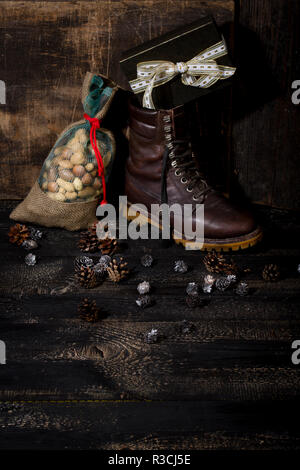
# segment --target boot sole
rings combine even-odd
[[[186,249],[206,251],[236,251],[246,249],[255,246],[263,237],[263,233],[260,227],[257,227],[256,229],[248,234],[238,237],[223,239],[204,239],[204,243],[202,244],[184,239],[173,238],[176,244],[183,245]],[[161,229],[162,229],[161,225],[146,215],[140,212],[138,217],[139,219],[139,225],[144,225],[149,224]],[[128,206],[122,209],[124,217],[133,222],[137,217],[128,215],[128,208],[132,205],[128,202]]]

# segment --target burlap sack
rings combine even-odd
[[[16,221],[34,223],[50,227],[60,227],[71,231],[84,229],[96,221],[96,209],[103,194],[103,187],[108,180],[115,154],[115,139],[111,132],[102,128],[95,130],[95,138],[91,140],[90,136],[91,120],[82,120],[67,127],[60,135],[44,163],[39,177],[27,196],[10,214],[10,218]],[[85,113],[91,118],[103,119],[110,106],[118,87],[105,77],[87,73],[82,88],[82,101]],[[99,159],[96,154],[95,141],[100,152],[102,169],[99,175]]]

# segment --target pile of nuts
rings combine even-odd
[[[55,148],[54,153],[54,158],[48,158],[45,162],[42,175],[42,179],[40,183],[42,190],[53,200],[64,202],[87,202],[95,199],[102,193],[102,182],[98,175],[98,167],[93,148],[89,142],[89,137],[88,133],[85,129],[81,128],[75,134],[66,145]],[[104,142],[100,143],[97,139],[97,144],[102,156],[105,168],[111,158],[111,151],[106,151],[106,146]]]

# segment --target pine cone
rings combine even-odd
[[[117,239],[107,237],[103,239],[99,239],[97,235],[95,226],[93,226],[87,231],[81,233],[81,237],[78,243],[79,249],[84,252],[98,252],[100,249],[103,255],[109,255],[114,254],[118,247],[118,243]]]
[[[93,288],[97,286],[98,284],[98,280],[93,268],[94,267],[85,266],[81,266],[79,270],[75,270],[75,277],[81,286],[87,288]]]
[[[110,261],[107,271],[108,275],[111,281],[117,283],[124,279],[128,276],[129,272],[127,261],[126,263],[123,258],[118,259],[120,260],[113,259],[111,263]]]
[[[96,276],[96,278],[99,284],[102,283],[107,276],[107,267],[104,266],[100,263],[98,263],[93,266],[93,269]]]
[[[95,252],[99,250],[99,240],[96,233],[95,233],[91,231],[81,232],[80,239],[78,245],[79,249],[83,252]]]
[[[274,264],[268,264],[267,266],[266,264],[262,272],[262,276],[265,281],[273,281],[273,282],[278,280],[280,276],[280,272],[278,266]]]
[[[102,251],[102,255],[111,255],[115,253],[117,251],[118,247],[118,240],[115,238],[110,236],[107,225],[104,227],[106,230],[106,234],[105,238],[98,239],[99,244],[98,245],[98,249]],[[89,228],[89,232],[91,233],[93,237],[97,237],[97,226],[99,222],[94,224]]]
[[[117,251],[118,247],[118,242],[116,239],[112,238],[104,238],[106,239],[99,240],[99,247],[102,253],[102,255],[111,255],[115,253]]]
[[[13,225],[15,226],[11,226],[8,234],[10,242],[19,246],[27,239],[29,238],[30,233],[28,228],[26,225],[18,224]]]
[[[205,256],[203,261],[206,268],[209,272],[216,273],[234,274],[237,270],[237,267],[233,261],[227,262],[225,256],[221,254],[217,254],[216,252],[212,251]]]
[[[85,321],[93,323],[99,321],[100,317],[100,310],[97,306],[95,300],[91,301],[91,302],[86,298],[84,298],[78,307],[78,313],[80,318]]]
[[[74,267],[76,272],[79,272],[81,267],[81,266],[86,267],[93,267],[94,263],[93,259],[86,256],[78,256],[80,257],[76,257],[74,261]]]

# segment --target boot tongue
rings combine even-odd
[[[193,155],[190,140],[190,135],[188,129],[188,125],[184,111],[184,107],[180,106],[169,111],[163,116],[164,128],[164,132],[166,139],[166,144],[162,160],[161,181],[161,203],[168,203],[166,177],[170,150],[174,153],[177,158],[177,165],[185,174],[186,178],[195,184],[197,180],[197,167]],[[206,184],[203,180],[199,188],[200,193],[206,188]],[[174,144],[170,148],[168,143]],[[196,187],[194,192],[197,192]]]
[[[173,109],[171,113],[172,134],[173,138],[173,139],[182,140],[187,140],[189,137],[188,129],[186,120],[187,118],[186,114],[184,113],[184,109],[183,105]]]
[[[185,154],[189,148],[189,141],[188,139],[186,122],[183,105],[166,112],[162,114],[163,132],[165,140],[165,146],[162,160],[161,181],[161,203],[168,203],[166,175],[168,170],[167,169],[169,165],[169,156],[170,150],[177,155]]]
[[[175,154],[179,156],[185,154],[184,158],[180,159],[183,164],[193,161],[194,165],[187,166],[186,168],[182,167],[184,172],[187,179],[195,180],[195,176],[197,180],[196,172],[198,172],[199,183],[195,187],[195,195],[201,194],[202,192],[211,189],[207,183],[205,178],[197,168],[197,164],[193,155],[191,143],[191,138],[189,130],[189,125],[187,120],[187,116],[184,111],[184,106],[179,106],[181,107],[174,108],[171,113],[172,132],[172,136],[174,140],[182,141],[176,147]]]
[[[171,110],[170,119],[171,117],[171,125],[172,141],[178,140],[183,142],[178,145],[177,143],[176,154],[181,154],[185,152],[191,148],[190,141],[190,133],[188,129],[187,116],[184,111],[184,106],[179,106]]]

